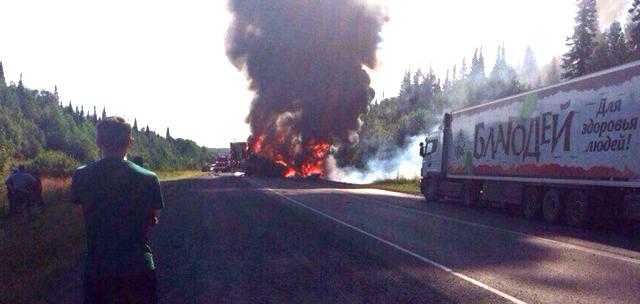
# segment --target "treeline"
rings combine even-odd
[[[74,107],[70,101],[67,105],[61,105],[56,87],[53,92],[29,89],[24,86],[21,75],[18,83],[6,83],[2,64],[0,61],[0,168],[4,173],[10,166],[14,166],[18,163],[26,164],[31,170],[43,175],[57,176],[69,174],[76,166],[99,159],[99,152],[95,144],[95,125],[107,115],[105,108],[99,117],[94,106],[92,114],[81,107]],[[134,144],[130,152],[130,158],[134,156],[142,156],[146,166],[156,170],[197,169],[204,163],[210,162],[214,157],[213,153],[190,140],[171,138],[168,128],[164,138],[147,127],[139,129],[136,121],[133,127]]]
[[[631,7],[628,11],[627,22],[624,28],[618,21],[614,22],[601,33],[598,28],[598,13],[596,7],[596,0],[578,0],[578,6],[579,10],[575,20],[574,34],[566,39],[569,50],[562,58],[563,77],[569,79],[612,67],[632,61],[640,59],[640,0],[634,0]]]
[[[575,19],[574,34],[567,39],[568,52],[560,57],[556,57],[540,68],[532,48],[528,47],[519,65],[515,67],[507,63],[507,53],[505,45],[498,46],[497,56],[490,64],[491,69],[487,70],[482,48],[476,48],[470,62],[463,58],[460,65],[455,65],[447,71],[444,78],[437,77],[432,69],[426,75],[419,69],[413,72],[407,70],[400,84],[400,90],[397,96],[382,99],[371,104],[369,112],[362,117],[363,123],[360,134],[360,141],[356,146],[341,149],[335,154],[339,166],[351,166],[365,169],[369,159],[389,159],[397,156],[399,151],[404,148],[412,136],[422,135],[440,124],[443,113],[466,107],[473,106],[540,87],[549,85],[640,59],[640,0],[634,0],[631,8],[628,12],[628,22],[624,27],[618,22],[614,22],[602,32],[599,31],[596,0],[578,0],[578,13]]]

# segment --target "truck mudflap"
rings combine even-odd
[[[640,193],[634,193],[625,196],[624,201],[624,209],[623,216],[625,219],[632,220],[640,221]]]

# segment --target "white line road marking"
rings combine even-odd
[[[385,244],[409,255],[437,268],[459,278],[499,296],[513,303],[525,304],[527,303],[510,295],[494,288],[445,266],[398,245],[343,221],[323,212],[309,206],[297,200],[281,194],[274,190],[260,185],[263,189],[268,191],[297,205],[349,228]]]
[[[339,189],[333,189],[334,191],[354,198],[363,199],[369,199],[395,208],[417,213],[440,219],[454,222],[466,225],[485,229],[518,236],[536,240],[542,243],[549,243],[569,249],[581,251],[585,253],[592,254],[638,265],[640,265],[640,260],[633,258],[609,252],[555,240],[529,234],[482,224],[467,221],[449,217],[429,212],[408,207],[400,206],[372,197],[362,197],[347,191],[343,191]]]

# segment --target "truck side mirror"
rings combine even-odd
[[[421,142],[420,145],[420,151],[419,153],[421,157],[425,157],[426,153],[425,152],[424,143]]]

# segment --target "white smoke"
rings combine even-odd
[[[599,25],[601,29],[607,28],[616,20],[624,24],[624,18],[633,1],[631,0],[597,0],[597,6],[599,21]]]
[[[333,167],[329,172],[329,179],[342,182],[357,184],[367,184],[382,180],[399,179],[415,179],[420,177],[420,173],[422,162],[422,158],[419,154],[419,143],[424,141],[426,135],[420,135],[411,137],[406,141],[408,144],[392,153],[393,157],[388,159],[375,159],[375,156],[367,161],[367,170],[349,167],[343,168],[337,168],[333,159],[329,159],[329,165]]]

